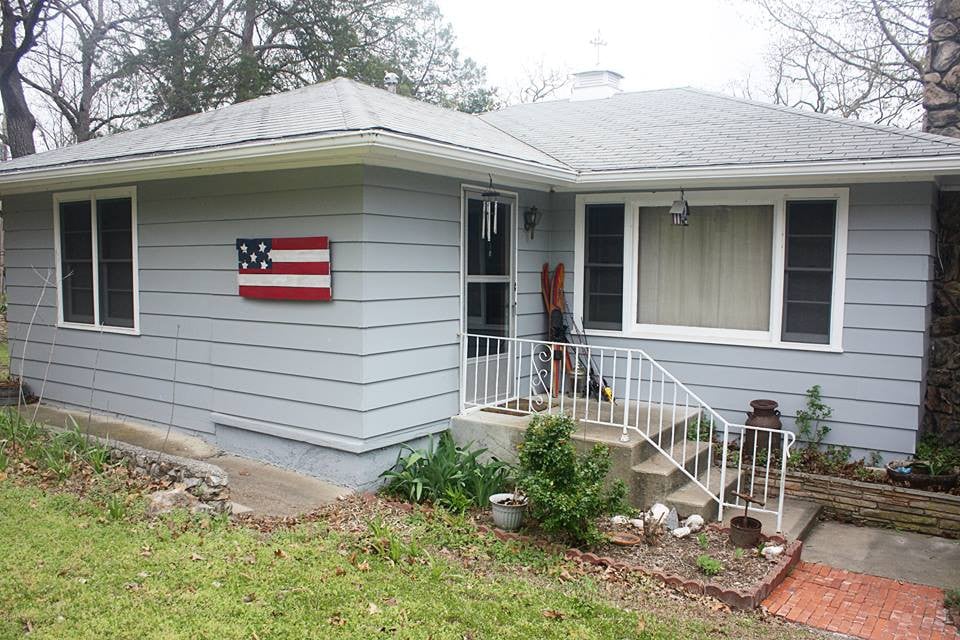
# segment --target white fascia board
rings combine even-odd
[[[557,185],[557,191],[583,191],[591,188],[601,190],[639,188],[678,188],[682,186],[714,187],[789,185],[787,184],[818,184],[842,182],[900,181],[930,181],[941,175],[960,174],[960,155],[947,157],[795,163],[777,163],[758,165],[733,165],[706,167],[653,169],[645,170],[584,172],[580,174],[575,186]]]
[[[304,138],[252,142],[220,148],[194,150],[137,158],[121,158],[75,165],[29,169],[0,175],[0,195],[98,186],[132,181],[331,165],[364,164],[393,167],[470,179],[482,179],[491,174],[520,186],[565,192],[713,187],[812,185],[845,182],[933,180],[940,175],[960,175],[960,156],[877,160],[794,163],[582,172],[380,130],[320,134]]]
[[[407,168],[432,167],[431,172],[462,176],[465,172],[485,176],[491,173],[546,188],[557,182],[573,182],[577,175],[573,170],[551,167],[533,162],[377,130],[327,134],[292,140],[259,141],[221,148],[195,150],[138,158],[121,158],[76,165],[30,169],[0,175],[0,195],[48,190],[86,187],[137,180],[151,180],[202,175],[350,164],[384,164]]]

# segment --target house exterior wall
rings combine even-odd
[[[267,432],[319,443],[334,443],[347,450],[362,445],[363,381],[362,373],[363,291],[380,286],[375,274],[367,275],[363,268],[362,169],[358,166],[146,182],[137,185],[141,336],[62,328],[54,330],[56,293],[52,286],[43,291],[42,275],[54,269],[53,205],[51,192],[4,198],[7,239],[8,313],[13,372],[22,371],[32,390],[49,400],[164,425],[172,421],[173,427],[199,433],[230,448],[231,440],[247,441],[251,425],[268,425]],[[337,300],[322,304],[243,299],[237,296],[235,238],[262,235],[272,237],[320,234],[336,239],[332,284]],[[40,302],[24,358],[24,343],[38,297]],[[48,358],[51,363],[43,385]]]
[[[935,252],[935,189],[929,183],[850,185],[849,221],[842,353],[628,338],[590,337],[590,343],[643,349],[731,421],[742,424],[751,399],[770,398],[779,401],[785,426],[792,429],[794,412],[803,406],[805,390],[815,384],[821,384],[825,402],[833,408],[832,431],[824,442],[852,446],[855,457],[876,450],[886,455],[913,453],[925,394],[925,359],[932,291],[933,259]],[[553,260],[573,264],[575,210],[572,197],[558,206],[553,224]],[[575,283],[569,282],[567,291],[574,291]]]
[[[42,276],[54,266],[52,193],[6,196],[4,203],[7,239],[8,315],[13,369],[47,400],[201,434],[221,447],[352,486],[368,486],[392,462],[402,442],[415,443],[444,428],[459,409],[459,377],[461,186],[478,182],[382,168],[349,166],[144,182],[137,185],[141,336],[55,328],[55,288],[42,289]],[[933,188],[925,184],[852,186],[843,354],[629,339],[591,338],[598,343],[643,348],[733,421],[754,397],[771,396],[791,417],[811,384],[820,384],[835,413],[829,440],[891,453],[912,451],[921,403],[933,248]],[[234,238],[257,236],[327,235],[331,238],[333,303],[249,300],[237,297]],[[540,338],[546,330],[540,290],[542,263],[566,263],[568,297],[574,289],[574,196],[497,186],[517,193],[517,336]],[[522,211],[533,204],[545,212],[532,240],[522,229]]]
[[[51,192],[5,197],[9,331],[14,370],[45,400],[197,433],[227,449],[353,486],[369,485],[395,458],[399,445],[445,429],[459,407],[460,237],[460,186],[470,181],[355,166],[143,182],[137,185],[141,336],[54,327],[57,295],[53,285],[43,289],[43,275],[54,270],[53,199]],[[237,296],[235,237],[327,235],[331,238],[333,303],[250,300]],[[539,291],[539,267],[549,259],[550,233],[540,228],[534,241],[528,239],[517,216],[520,334],[541,336],[544,324]],[[520,206],[547,206],[547,193],[520,192]],[[37,318],[29,328],[38,299]]]

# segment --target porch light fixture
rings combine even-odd
[[[681,189],[680,199],[673,202],[669,212],[672,216],[672,224],[676,226],[689,226],[689,205],[685,198],[684,191]]]
[[[498,234],[498,209],[497,205],[500,194],[493,186],[492,175],[490,175],[488,189],[480,194],[483,205],[482,211],[483,215],[481,233],[481,238],[488,242],[492,241],[494,235]]]
[[[542,216],[542,212],[535,206],[531,206],[524,210],[523,216],[524,226],[524,230],[529,233],[530,240],[533,240],[536,226],[538,225]]]

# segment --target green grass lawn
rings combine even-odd
[[[220,525],[206,530],[191,526],[176,538],[168,526],[97,522],[97,513],[75,499],[2,483],[0,489],[0,538],[5,542],[0,564],[0,636],[18,638],[29,625],[36,638],[299,638],[322,637],[369,638],[575,638],[674,637],[673,631],[637,635],[638,616],[575,594],[535,587],[519,578],[496,580],[477,578],[463,567],[438,558],[424,564],[396,566],[380,556],[364,554],[363,560],[350,562],[351,541],[339,535],[322,535],[308,527],[263,538],[248,530]]]
[[[10,357],[9,350],[9,343],[4,339],[0,344],[0,376],[6,376],[9,372]]]
[[[704,616],[704,604],[678,602],[667,613],[643,611],[610,597],[596,571],[557,580],[557,572],[575,569],[557,556],[479,536],[462,520],[415,514],[404,517],[404,535],[331,528],[323,521],[265,534],[221,520],[174,517],[153,522],[115,512],[111,515],[98,501],[16,484],[9,479],[0,483],[0,638],[208,638],[212,639],[323,638],[543,639],[620,638],[797,638],[799,631],[740,614]],[[651,597],[679,600],[658,586]]]

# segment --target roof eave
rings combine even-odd
[[[960,175],[960,155],[936,157],[777,163],[742,165],[731,165],[581,172],[575,185],[559,185],[557,191],[603,190],[633,188],[676,188],[683,186],[716,187],[829,184],[838,182],[853,183],[884,181],[898,182],[913,181],[933,181],[944,175]]]
[[[380,130],[361,130],[297,138],[253,142],[225,147],[201,149],[135,158],[124,158],[23,170],[0,174],[0,195],[86,187],[140,180],[150,180],[207,175],[348,164],[373,164],[464,177],[485,177],[491,174],[547,189],[554,184],[575,181],[577,172],[563,168]]]

